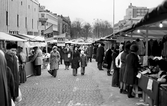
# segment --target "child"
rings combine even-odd
[[[85,51],[81,51],[80,59],[81,65],[81,75],[84,75],[85,73],[85,68],[87,65],[87,58],[85,53],[83,52]]]

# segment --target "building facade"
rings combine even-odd
[[[55,14],[54,14],[48,10],[46,10],[44,6],[41,6],[39,12],[39,31],[41,34],[42,35],[46,35],[46,37],[49,37],[47,38],[52,37],[55,35],[58,35],[59,34],[58,29],[58,16]]]
[[[142,17],[150,10],[146,7],[137,7],[132,5],[132,4],[131,2],[129,6],[126,10],[126,14],[124,18],[125,19],[130,19],[138,17]]]
[[[117,23],[114,25],[114,32],[116,32],[133,24],[134,23],[138,22],[149,10],[147,7],[137,7],[132,5],[132,2],[126,10],[126,15],[125,15],[123,20],[121,20]]]
[[[34,35],[38,35],[38,22],[39,2],[36,0],[1,0],[0,7],[0,30],[1,32],[5,32],[15,34],[23,34]]]
[[[64,34],[65,33],[66,34],[66,38],[70,39],[72,37],[70,36],[71,30],[71,21],[69,17],[65,17],[61,15],[58,16],[59,24],[59,29],[58,27],[59,31],[59,34]]]

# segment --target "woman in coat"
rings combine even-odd
[[[72,52],[68,44],[67,44],[63,51],[64,55],[64,58],[65,70],[69,70],[70,63],[72,55]]]
[[[111,69],[112,57],[112,49],[115,49],[113,48],[109,48],[106,53],[104,61],[104,63],[108,64],[107,65],[106,69],[107,67],[107,75],[110,76],[111,76],[110,69]]]
[[[50,54],[50,70],[48,72],[54,77],[58,76],[57,75],[57,71],[59,68],[60,54],[58,51],[56,46],[54,46]]]
[[[134,96],[132,94],[133,85],[135,85],[137,80],[136,76],[138,73],[139,63],[139,59],[137,55],[138,50],[138,46],[135,44],[133,44],[133,46],[132,44],[130,48],[131,52],[131,53],[127,55],[126,59],[126,63],[124,76],[123,80],[128,86],[128,96],[129,98],[133,98]]]
[[[1,94],[0,99],[0,105],[3,106],[11,106],[12,104],[11,105],[11,100],[15,101],[16,99],[15,92],[15,88],[13,75],[11,71],[7,66],[6,60],[4,56],[5,56],[3,52],[3,51],[0,50],[0,96]]]
[[[119,72],[120,76],[119,74],[120,78],[119,76],[120,86],[120,93],[127,93],[126,86],[123,80],[124,75],[125,71],[126,63],[126,58],[130,51],[130,49],[131,43],[127,43],[124,48],[124,50],[121,56],[121,61],[122,65],[121,63],[120,74]]]
[[[77,47],[74,47],[73,53],[72,56],[72,66],[73,72],[73,76],[76,76],[77,75],[77,71],[79,67],[80,54]]]
[[[85,68],[87,65],[87,57],[85,53],[83,52],[85,51],[81,51],[80,60],[81,64],[80,62],[81,66],[81,75],[84,75],[85,73]]]
[[[112,55],[113,67],[114,71],[112,79],[112,86],[114,87],[118,87],[119,85],[119,69],[116,67],[115,60],[119,53],[119,47],[118,47],[114,49]]]

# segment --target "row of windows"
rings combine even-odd
[[[21,5],[23,5],[23,2],[21,0]],[[29,10],[30,9],[30,5],[28,5]],[[34,8],[34,11],[36,11],[36,8]],[[14,0],[12,0],[12,1],[13,1]]]
[[[6,11],[6,23],[7,27],[9,24],[9,20],[8,11]],[[17,27],[19,27],[19,15],[17,13]],[[25,28],[27,28],[27,17],[25,17]],[[33,25],[34,23],[32,18],[32,20],[32,28],[33,30]]]
[[[137,9],[137,12],[148,12],[148,9]]]

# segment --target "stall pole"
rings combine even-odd
[[[146,52],[145,56],[146,64],[144,65],[148,65],[148,29],[146,29],[146,39],[145,37],[146,41]]]
[[[146,31],[146,56],[148,56],[148,28]]]

